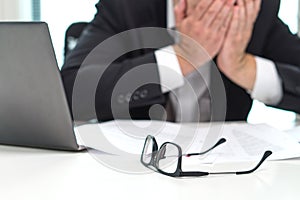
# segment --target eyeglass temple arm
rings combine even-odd
[[[199,171],[189,171],[185,172],[181,171],[180,174],[181,177],[189,177],[202,176],[213,175],[230,174],[242,175],[243,174],[249,174],[253,172],[258,169],[261,165],[272,153],[271,151],[266,151],[263,156],[259,163],[252,169],[247,171],[233,172],[216,172],[212,173]]]
[[[263,156],[259,163],[252,169],[247,171],[244,171],[236,172],[237,175],[248,174],[253,172],[257,170],[262,164],[272,153],[272,151],[266,151]]]
[[[212,175],[225,174],[234,174],[238,175],[249,174],[257,170],[262,164],[272,153],[272,151],[266,151],[262,157],[259,163],[252,169],[247,171],[233,172],[222,172],[208,173]]]
[[[183,154],[182,156],[190,157],[191,156],[202,155],[207,153],[215,148],[220,145],[226,142],[226,139],[225,138],[221,138],[217,143],[207,150],[199,153],[195,153]]]
[[[189,177],[202,176],[206,176],[210,174],[208,172],[194,171],[190,171],[188,172],[181,172],[180,176]]]

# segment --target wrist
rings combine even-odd
[[[179,44],[175,44],[177,45],[173,45],[173,48],[177,58],[183,75],[185,76],[194,71],[195,67],[187,60],[188,58],[186,57],[187,53],[185,49]]]
[[[252,91],[253,90],[256,77],[256,61],[254,56],[250,54],[244,54],[242,58],[237,62],[238,64],[234,65],[237,67],[232,67],[226,74],[230,79],[244,89]]]
[[[256,77],[256,61],[254,56],[250,54],[245,54],[241,67],[238,71],[237,74],[240,84],[244,89],[252,91],[253,90]]]
[[[179,62],[182,72],[184,76],[192,72],[207,62],[211,59],[205,50],[204,50],[195,43],[191,42],[181,42],[181,43],[173,45],[173,48],[175,52]]]

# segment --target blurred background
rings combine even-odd
[[[65,32],[69,25],[75,22],[87,22],[91,20],[96,12],[95,5],[99,0],[18,0],[0,0],[0,21],[44,21],[48,23],[58,63],[59,67],[62,67],[64,56],[63,57],[64,49],[64,40]],[[255,101],[247,121],[250,123],[266,123],[283,130],[288,129],[294,125],[296,119],[299,118],[295,113],[272,108],[265,105],[257,101]],[[282,0],[280,9],[279,16],[289,27],[291,31],[296,35],[299,31],[300,18],[299,11],[300,5],[298,0]]]

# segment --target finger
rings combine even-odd
[[[175,5],[174,9],[175,15],[176,25],[180,24],[186,16],[186,12],[187,4],[186,0],[181,0]]]
[[[255,19],[254,19],[255,21],[261,8],[261,2],[263,1],[259,0],[254,0],[254,5],[256,13]]]
[[[210,25],[213,21],[217,15],[224,5],[225,1],[223,0],[215,0],[207,10],[203,16],[201,20],[202,22],[203,20],[203,25],[206,26],[210,26]]]
[[[252,27],[254,22],[255,22],[255,19],[257,14],[255,9],[254,0],[245,0],[246,16],[246,29],[248,29]]]
[[[233,15],[233,8],[232,8],[227,17],[225,21],[223,26],[220,27],[219,32],[224,35],[222,39],[223,41],[222,48],[222,50],[224,46],[224,42],[228,36],[228,32],[230,31],[230,26],[232,21]]]
[[[228,32],[228,37],[235,37],[237,34],[239,30],[239,20],[240,10],[239,12],[240,7],[239,6],[235,6],[234,5],[232,18]]]
[[[233,15],[234,13],[233,8],[232,8],[229,14],[224,23],[224,26],[223,26],[228,33],[228,31],[230,26],[231,20],[232,22]]]
[[[246,8],[245,0],[237,0],[237,4],[239,5],[236,5],[240,8],[238,9],[239,11],[239,31],[244,31],[247,27],[247,23]]]
[[[256,14],[255,4],[255,0],[245,0],[246,10],[246,14],[247,18],[253,22],[254,17]]]
[[[232,13],[233,5],[232,3],[232,5],[228,4],[224,5],[224,6],[220,12],[216,17],[211,25],[212,29],[216,30],[214,31],[219,31],[222,27],[226,27],[225,23],[228,18],[230,13]]]
[[[222,24],[221,22],[221,26],[220,24],[217,31],[223,33],[227,32],[229,28],[231,20],[232,20],[233,12],[233,7],[231,7],[230,6],[229,11],[227,14],[226,12],[225,21],[224,20]]]
[[[263,1],[259,0],[254,0],[254,4],[257,11],[260,10],[261,6],[261,2]]]
[[[205,0],[188,0],[187,5],[187,15],[189,15],[194,12],[198,4],[202,1],[207,1]]]
[[[204,15],[207,10],[211,5],[213,2],[213,0],[203,0],[201,1],[200,1],[197,5],[195,9],[195,13],[194,11],[193,15],[195,18],[196,19],[200,20]]]

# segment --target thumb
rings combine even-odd
[[[181,23],[186,16],[187,2],[186,0],[179,0],[179,2],[175,5],[174,9],[176,22],[176,26]]]

